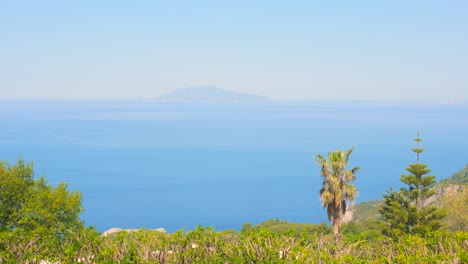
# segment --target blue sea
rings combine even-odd
[[[400,188],[399,178],[409,163],[415,162],[415,155],[411,151],[417,131],[421,132],[423,153],[420,161],[427,163],[438,180],[448,177],[465,166],[468,161],[468,105],[431,105],[344,103],[276,104],[256,106],[236,105],[211,105],[154,103],[131,101],[86,101],[2,100],[0,104],[0,159],[14,163],[21,157],[28,162],[33,161],[36,178],[44,174],[51,184],[66,182],[71,190],[82,192],[85,211],[81,216],[87,226],[94,226],[101,232],[113,227],[152,229],[162,227],[170,232],[182,229],[191,229],[198,225],[213,226],[216,230],[239,229],[246,222],[257,224],[270,218],[278,218],[300,223],[319,223],[327,220],[325,210],[321,207],[318,193],[322,180],[313,156],[340,149],[355,148],[350,160],[350,166],[360,166],[356,184],[360,193],[357,202],[379,199],[391,187]]]

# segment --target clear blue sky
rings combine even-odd
[[[246,1],[32,1],[4,0],[0,2],[0,98],[111,98],[154,97],[186,86],[212,85],[229,90],[262,94],[276,100],[374,100],[397,101],[468,102],[468,1]]]

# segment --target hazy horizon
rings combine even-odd
[[[331,2],[296,1],[291,3],[264,1],[238,1],[231,3],[212,1],[142,1],[135,3],[108,1],[83,1],[75,2],[49,1],[31,2],[5,1],[0,3],[0,80],[0,99],[128,100],[134,98],[154,98],[184,87],[211,85],[230,91],[263,95],[274,101],[328,101],[407,102],[453,104],[468,102],[468,15],[468,2],[413,1],[394,1],[385,3],[368,1],[350,2],[343,1]]]

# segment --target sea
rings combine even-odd
[[[315,155],[354,147],[348,167],[360,166],[355,183],[359,191],[356,203],[379,199],[391,188],[401,188],[400,176],[408,165],[416,161],[416,156],[411,150],[415,145],[414,139],[419,131],[425,152],[421,154],[421,162],[426,163],[437,180],[449,177],[466,166],[468,159],[468,105],[342,102],[284,103],[260,105],[218,105],[147,102],[135,100],[122,101],[50,100],[0,100],[0,159],[14,164],[20,158],[34,163],[35,177],[44,175],[50,184],[68,183],[68,189],[81,192],[85,209],[81,216],[87,226],[93,226],[101,232],[113,227],[154,229],[163,227],[169,232],[192,229],[199,225],[213,227],[217,230],[240,229],[244,223],[258,224],[268,219],[278,219],[301,223],[316,223],[327,222],[327,216],[318,196],[322,183]]]

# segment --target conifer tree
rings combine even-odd
[[[441,226],[441,220],[446,214],[443,210],[433,206],[425,205],[425,201],[436,192],[429,187],[436,183],[435,176],[427,175],[431,170],[424,164],[420,163],[420,154],[425,150],[420,147],[421,139],[418,133],[415,139],[416,147],[411,150],[416,154],[416,163],[411,164],[405,169],[410,173],[401,175],[400,179],[406,186],[397,192],[392,190],[383,195],[384,201],[379,211],[383,217],[384,223],[382,226],[382,230],[385,235],[393,236],[397,236],[405,233],[422,234],[439,229]]]

